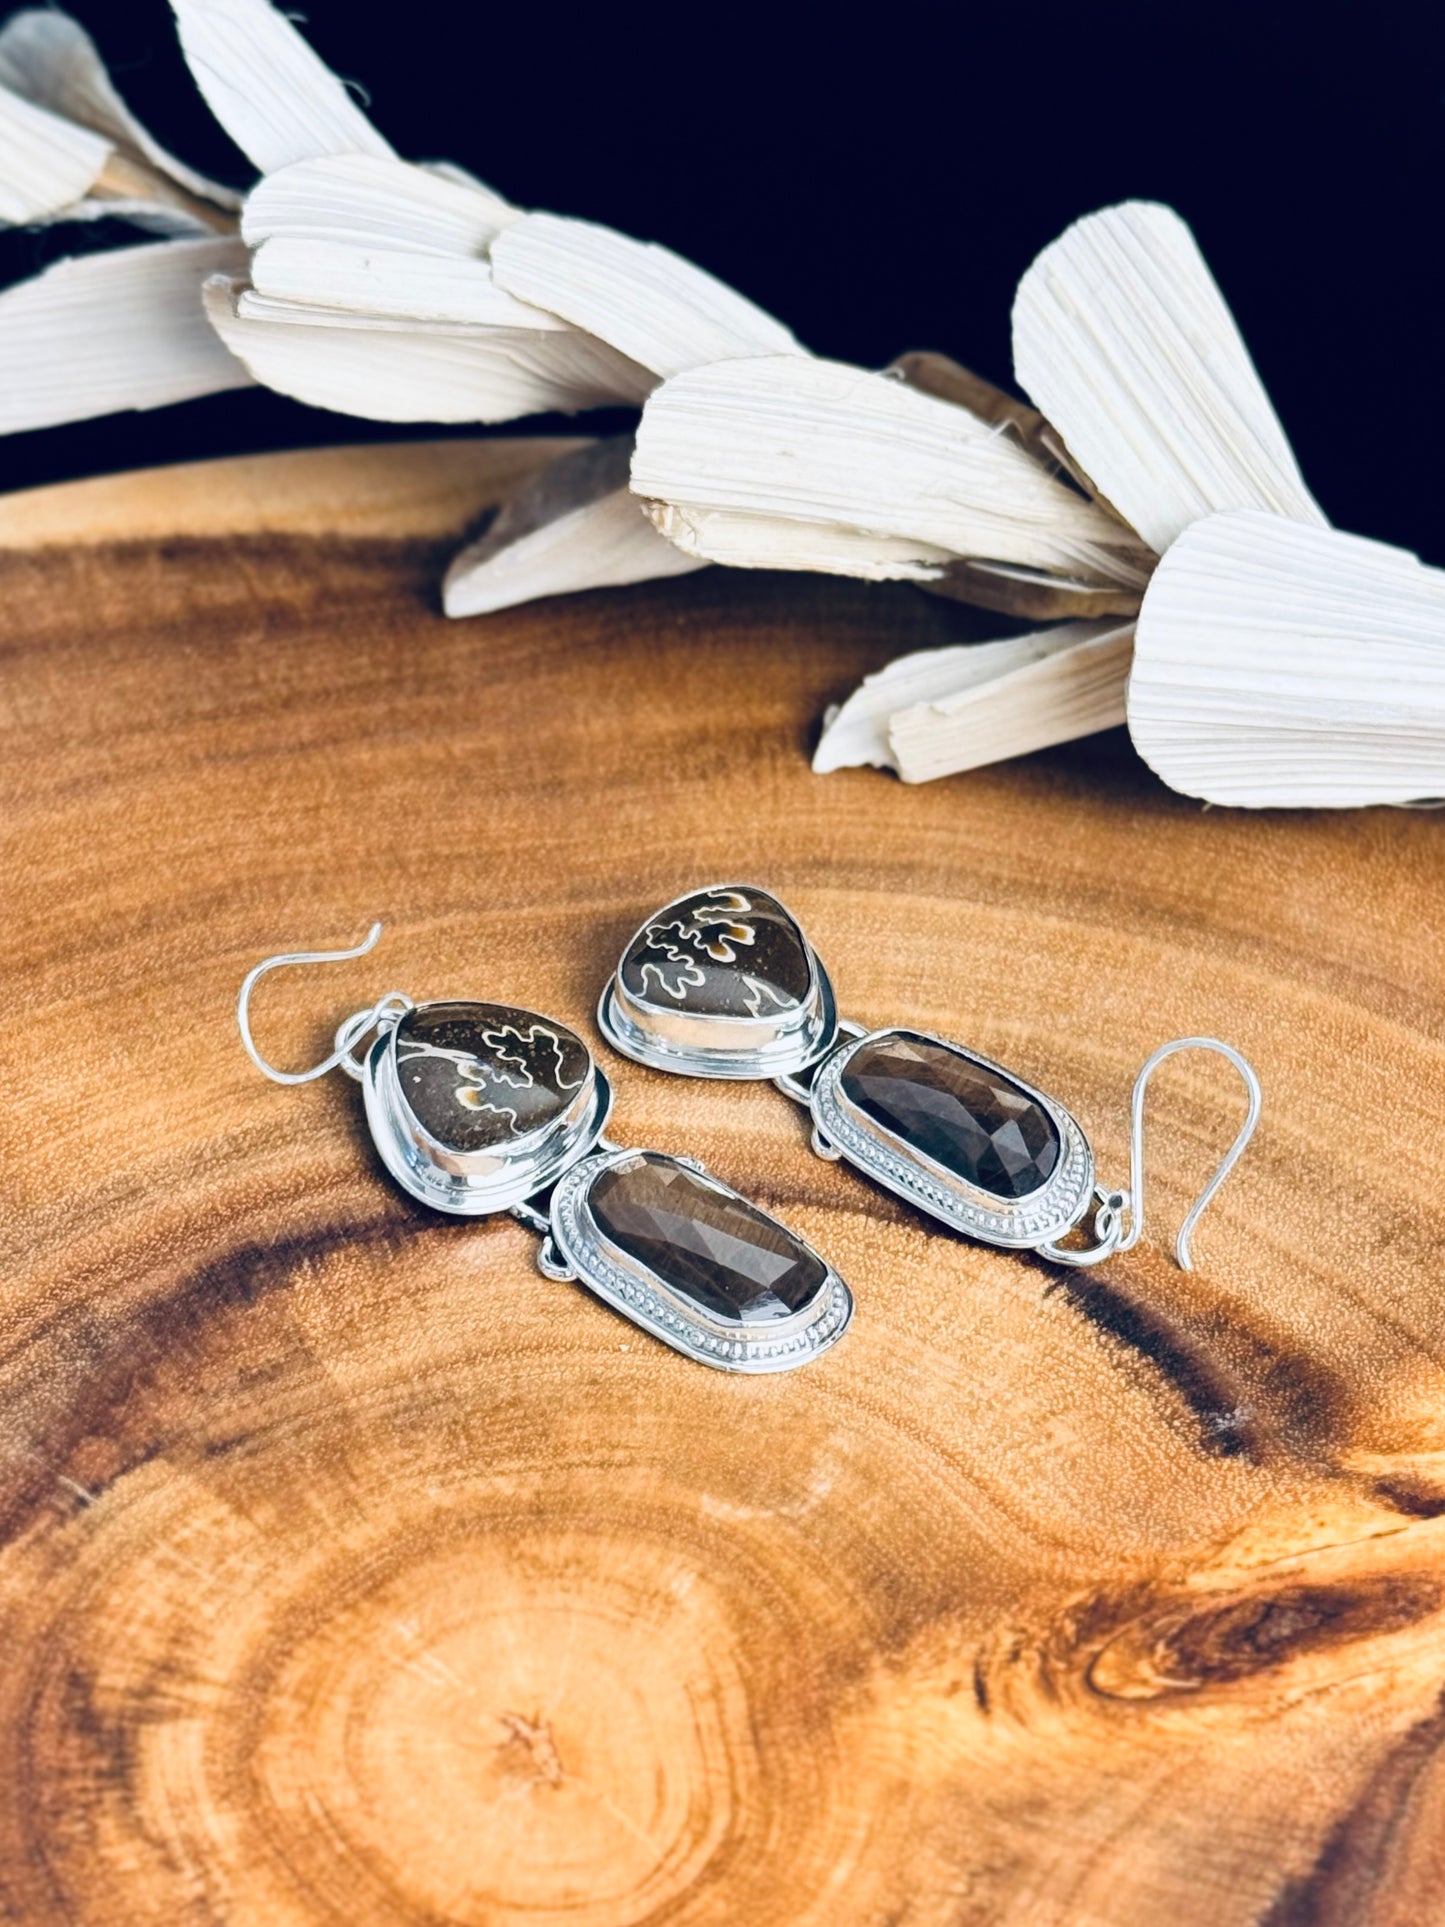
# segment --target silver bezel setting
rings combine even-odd
[[[796,1009],[758,1018],[692,1012],[628,994],[615,970],[600,997],[597,1020],[604,1037],[619,1053],[650,1067],[683,1075],[732,1080],[767,1079],[804,1070],[825,1056],[836,1040],[838,1024],[835,994],[825,968],[790,911],[778,904],[797,930],[809,968],[809,991]],[[627,948],[653,923],[675,908],[709,892],[761,890],[760,886],[722,882],[690,890],[654,911],[630,938]]]
[[[1065,1108],[1006,1068],[950,1039],[912,1027],[894,1026],[866,1033],[839,1048],[814,1075],[809,1101],[816,1132],[856,1168],[898,1196],[973,1239],[1009,1249],[1032,1249],[1058,1240],[1082,1221],[1092,1204],[1095,1159],[1080,1125]],[[853,1056],[871,1042],[890,1037],[916,1038],[951,1049],[984,1069],[998,1073],[1044,1109],[1060,1134],[1061,1156],[1045,1185],[1016,1199],[1006,1199],[962,1179],[863,1112],[842,1090],[841,1078]]]
[[[826,1276],[812,1303],[788,1319],[750,1327],[711,1318],[668,1286],[656,1273],[616,1246],[600,1229],[587,1204],[593,1182],[601,1172],[640,1154],[635,1147],[596,1154],[576,1164],[558,1181],[550,1204],[551,1234],[558,1253],[583,1284],[637,1326],[694,1361],[728,1372],[756,1375],[790,1370],[816,1357],[836,1343],[849,1325],[854,1304],[848,1287],[822,1256]],[[701,1179],[729,1197],[742,1196],[705,1171]],[[690,1160],[668,1158],[696,1171]]]
[[[589,1054],[588,1076],[567,1108],[541,1128],[481,1152],[462,1153],[441,1144],[420,1124],[402,1094],[396,1066],[396,1022],[381,1031],[366,1056],[363,1080],[366,1114],[378,1154],[390,1174],[411,1197],[438,1210],[461,1216],[482,1216],[507,1211],[553,1183],[568,1166],[586,1154],[604,1130],[613,1104],[610,1084]]]

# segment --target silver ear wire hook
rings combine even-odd
[[[237,1022],[243,1047],[257,1068],[271,1080],[284,1085],[299,1085],[315,1080],[339,1066],[356,1079],[363,1075],[353,1056],[354,1047],[383,1017],[413,1009],[412,1000],[398,992],[389,992],[376,1003],[344,1020],[336,1032],[334,1052],[310,1069],[294,1072],[277,1069],[264,1059],[255,1045],[249,1019],[249,1004],[255,986],[266,973],[283,966],[312,964],[356,959],[370,952],[380,937],[384,925],[377,920],[359,945],[344,949],[278,954],[267,958],[253,968],[244,978],[237,1000]]]
[[[1131,1108],[1131,1226],[1115,1248],[1124,1252],[1132,1248],[1142,1235],[1144,1220],[1144,1107],[1149,1078],[1160,1063],[1179,1050],[1198,1048],[1221,1054],[1241,1075],[1249,1097],[1246,1119],[1218,1167],[1188,1211],[1175,1240],[1175,1256],[1180,1268],[1191,1271],[1190,1238],[1203,1212],[1241,1156],[1255,1129],[1261,1111],[1262,1095],[1259,1079],[1251,1064],[1237,1049],[1212,1037],[1188,1037],[1171,1040],[1154,1052],[1142,1067],[1134,1084]]]
[[[1082,1248],[1066,1247],[1054,1242],[1037,1248],[1052,1261],[1075,1268],[1095,1266],[1117,1252],[1128,1251],[1140,1241],[1144,1226],[1144,1106],[1149,1080],[1157,1066],[1177,1051],[1194,1048],[1209,1050],[1224,1056],[1240,1073],[1250,1098],[1246,1118],[1229,1150],[1189,1210],[1175,1239],[1175,1258],[1182,1269],[1193,1270],[1189,1241],[1202,1213],[1237,1162],[1251,1138],[1260,1115],[1262,1096],[1258,1075],[1239,1051],[1218,1039],[1207,1037],[1184,1037],[1165,1043],[1148,1058],[1136,1077],[1131,1100],[1130,1190],[1107,1193],[1100,1185],[1095,1188],[1094,1244]]]

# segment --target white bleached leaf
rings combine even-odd
[[[142,164],[146,173],[158,174],[183,191],[172,200],[161,199],[154,193],[127,198],[107,189],[107,198],[83,213],[115,213],[182,230],[220,224],[194,201],[228,212],[239,205],[239,195],[184,164],[157,141],[129,109],[111,81],[93,41],[77,21],[55,8],[34,8],[14,13],[0,30],[0,85],[99,139],[107,148],[84,191],[93,185],[110,151]]]
[[[253,247],[274,239],[381,247],[413,253],[465,259],[481,258],[504,225],[519,218],[519,212],[479,183],[458,180],[396,158],[367,153],[331,155],[300,161],[267,175],[249,194],[242,215],[242,233]]]
[[[492,326],[554,333],[568,330],[568,324],[550,313],[531,307],[495,285],[490,266],[483,260],[459,260],[354,244],[278,238],[263,243],[252,257],[251,280],[257,293],[271,300],[413,321]]]
[[[1129,524],[1161,554],[1195,518],[1224,509],[1258,507],[1316,525],[1326,520],[1306,488],[1285,435],[1232,317],[1188,227],[1173,210],[1156,203],[1130,202],[1085,216],[1040,254],[1020,282],[1012,314],[1015,377],[1062,437],[1073,458]]]
[[[924,583],[941,579],[953,558],[950,553],[925,543],[863,532],[836,524],[785,520],[764,513],[752,514],[647,501],[642,505],[657,531],[680,550],[697,559],[737,567],[782,569],[842,574],[869,581],[905,581]]]
[[[1133,625],[1097,621],[1068,623],[1000,641],[960,645],[906,655],[867,679],[826,721],[812,765],[820,773],[863,764],[895,769],[905,781],[917,782],[1003,760],[1122,723]]]
[[[638,241],[603,226],[544,213],[526,215],[501,234],[491,250],[497,282],[523,300],[548,309],[614,345],[628,357],[663,377],[736,356],[804,354],[788,329],[725,284],[663,246]]]
[[[158,242],[60,261],[41,274],[0,293],[0,434],[32,429],[128,409],[146,409],[246,384],[250,378],[208,326],[201,305],[201,283],[216,270],[235,272],[245,258],[239,241],[210,238]]]
[[[446,613],[456,618],[487,613],[544,596],[628,584],[685,573],[702,566],[656,534],[627,486],[631,436],[611,438],[557,458],[505,503],[481,538],[458,554],[446,576],[443,597]]]
[[[1143,758],[1176,790],[1216,803],[1255,807],[1341,807],[1445,797],[1445,574],[1388,545],[1258,512],[1240,511],[1203,518],[1183,534],[1164,556],[1143,599],[1128,699],[1129,729]]]
[[[414,326],[395,320],[323,312],[289,304],[272,304],[272,313],[257,313],[257,297],[250,297],[250,312],[237,312],[244,291],[233,281],[214,279],[205,288],[206,311],[220,336],[260,382],[310,404],[376,420],[458,422],[507,420],[537,412],[566,411],[640,399],[650,378],[603,344],[573,330],[551,332],[483,327]]]
[[[670,379],[647,400],[638,434],[631,487],[643,499],[666,505],[694,552],[714,558],[708,518],[726,516],[727,560],[737,566],[809,568],[817,528],[837,528],[896,544],[894,555],[975,557],[1108,581],[1142,580],[1130,535],[1106,511],[1054,478],[1005,431],[986,425],[970,412],[883,375],[800,355],[723,361]],[[851,574],[877,574],[863,563],[867,545],[856,545],[856,560],[822,564]],[[743,517],[766,539],[750,552],[741,539],[748,526]]]
[[[293,162],[331,154],[356,153],[391,156],[394,152],[341,82],[318,57],[289,19],[265,0],[172,0],[183,53],[199,88],[218,121],[261,173],[270,173]]]
[[[320,328],[357,333],[475,338],[488,332],[471,324],[370,312],[353,308],[334,307],[271,298],[247,284],[236,292],[235,311],[241,320],[294,331]]]
[[[1123,723],[1134,624],[1102,623],[1065,624],[1047,633],[1050,646],[1035,659],[1012,662],[1002,653],[1024,638],[992,646],[1001,651],[997,673],[978,684],[900,709],[890,720],[888,740],[901,778],[914,783],[990,764],[1087,736]]]
[[[112,152],[109,141],[34,104],[0,85],[0,223],[22,225],[51,220],[87,195]]]

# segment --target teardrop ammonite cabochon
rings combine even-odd
[[[464,1216],[508,1210],[546,1186],[592,1146],[606,1125],[611,1092],[582,1040],[564,1025],[525,1009],[490,1003],[451,1001],[417,1005],[379,1035],[365,1062],[365,1098],[368,1119],[381,1159],[409,1194],[437,1208]]]
[[[768,1078],[800,1071],[819,1060],[833,1044],[837,1029],[836,1005],[827,974],[794,918],[774,896],[750,884],[722,884],[691,891],[653,914],[630,940],[599,1004],[599,1024],[608,1041],[623,1054],[650,1066],[684,1074],[736,1079]]]

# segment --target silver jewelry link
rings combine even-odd
[[[823,1057],[808,1067],[806,1084],[799,1073],[785,1073],[772,1078],[773,1085],[785,1095],[804,1108],[810,1108],[812,1078],[841,1041],[855,1041],[870,1034],[865,1027],[851,1020],[839,1019],[835,1027],[831,1044]]]
[[[1096,1202],[1092,1228],[1097,1243],[1090,1246],[1071,1249],[1055,1243],[1047,1243],[1036,1247],[1039,1253],[1055,1263],[1076,1268],[1088,1268],[1103,1262],[1121,1247],[1124,1220],[1129,1208],[1129,1193],[1122,1191],[1107,1191],[1096,1183],[1093,1194]]]
[[[334,1061],[348,1075],[358,1081],[365,1081],[365,1067],[355,1056],[355,1046],[373,1029],[380,1031],[391,1027],[414,1006],[413,1001],[400,992],[390,992],[374,1005],[349,1017],[338,1027],[334,1040],[335,1048]]]
[[[538,1271],[550,1279],[562,1282],[576,1281],[578,1273],[560,1257],[553,1234],[550,1218],[526,1200],[509,1208],[511,1216],[541,1238],[535,1260]]]
[[[560,1282],[572,1282],[577,1280],[578,1272],[560,1256],[554,1238],[550,1231],[537,1250],[536,1261],[538,1270],[549,1279]]]

